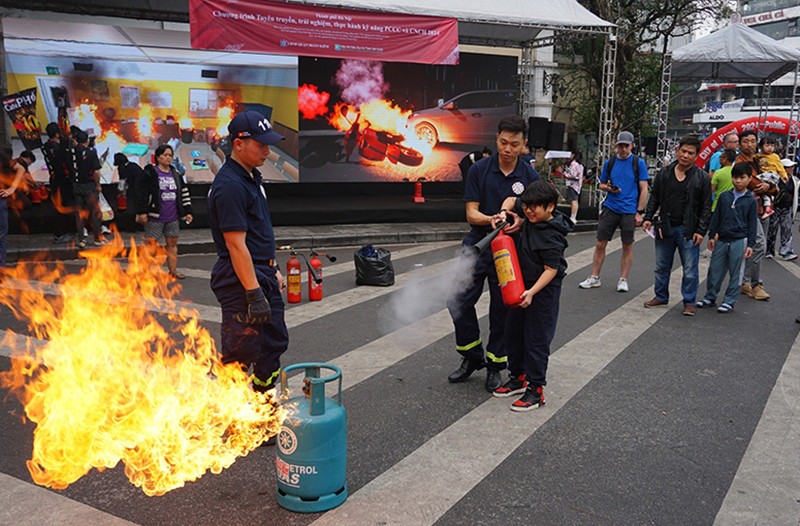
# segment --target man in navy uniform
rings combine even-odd
[[[288,332],[284,319],[285,306],[282,297],[285,281],[275,261],[276,244],[266,195],[258,167],[264,163],[270,151],[269,147],[285,138],[275,132],[267,119],[257,112],[247,111],[235,115],[228,127],[232,147],[230,155],[215,177],[208,198],[208,218],[219,258],[211,272],[211,286],[222,308],[221,349],[224,363],[239,362],[245,367],[253,367],[253,388],[264,393],[275,385],[280,369],[280,357],[288,348]]]
[[[447,379],[452,383],[464,382],[476,370],[485,366],[487,370],[485,387],[490,393],[502,385],[501,372],[507,365],[507,356],[503,338],[507,309],[503,303],[491,251],[486,249],[478,258],[473,267],[466,270],[472,273],[470,282],[465,290],[456,291],[448,300],[448,308],[454,323],[457,350],[462,359],[461,364]],[[521,117],[514,115],[500,120],[496,137],[497,153],[481,159],[469,168],[464,193],[467,220],[472,228],[462,242],[462,246],[466,249],[479,241],[490,231],[493,218],[498,218],[502,203],[508,197],[519,196],[529,184],[541,178],[534,168],[520,158],[526,139],[527,125]],[[487,277],[489,281],[490,302],[489,325],[489,339],[484,351],[475,306],[482,293]],[[518,230],[522,223],[521,219],[516,226]]]

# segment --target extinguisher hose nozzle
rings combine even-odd
[[[328,259],[329,262],[336,262],[337,258],[336,256],[332,256],[325,253],[320,252],[316,252],[313,248],[311,251],[311,255],[314,256],[322,256]]]
[[[323,280],[316,269],[314,268],[304,254],[299,254],[303,258],[306,264],[308,270],[311,276],[311,280],[312,278],[316,284],[321,284]]]
[[[508,220],[498,225],[492,232],[491,232],[478,242],[470,247],[473,253],[477,255],[481,253],[490,245],[492,241],[500,232],[506,225],[514,224]]]

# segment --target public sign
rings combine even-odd
[[[409,62],[431,64],[458,64],[458,36],[456,19],[412,15],[377,13],[329,8],[291,3],[266,2],[253,0],[190,0],[190,30],[192,48],[200,49],[286,54],[320,57],[365,59],[386,62]]]

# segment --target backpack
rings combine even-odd
[[[639,180],[639,163],[638,165],[639,158],[637,154],[633,154],[633,162],[634,182],[638,183]],[[612,155],[608,162],[608,166],[609,182],[611,182],[611,173],[617,157],[616,155]],[[638,192],[638,184],[636,185]]]

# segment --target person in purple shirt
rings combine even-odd
[[[147,243],[157,244],[163,236],[165,240],[169,275],[175,279],[184,279],[185,275],[177,271],[177,262],[178,254],[177,245],[179,234],[179,218],[188,224],[192,223],[192,208],[188,187],[184,179],[177,174],[172,164],[174,153],[170,145],[162,144],[155,151],[156,164],[146,166],[144,170],[145,176],[138,178],[135,207],[136,221],[144,226]]]

